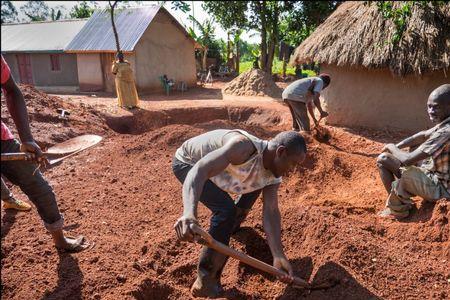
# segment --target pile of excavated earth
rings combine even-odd
[[[87,132],[104,135],[109,129],[106,125],[100,113],[91,106],[78,103],[77,104],[65,101],[58,97],[49,95],[36,89],[32,86],[23,84],[19,86],[26,102],[30,123],[32,123],[33,133],[36,140],[44,146],[48,146],[78,136]],[[10,117],[4,96],[2,94],[1,101],[1,118],[3,122],[7,124],[11,131],[17,136],[15,127],[13,121]],[[61,116],[61,109],[70,114]]]
[[[45,174],[53,186],[66,221],[65,228],[71,235],[84,234],[96,247],[77,254],[57,254],[34,208],[31,213],[17,213],[1,210],[1,279],[2,299],[190,299],[189,289],[194,280],[200,245],[177,241],[172,225],[182,214],[181,186],[171,171],[172,158],[177,147],[188,138],[216,128],[241,128],[267,140],[280,131],[289,129],[289,111],[274,102],[274,110],[262,111],[254,107],[255,119],[249,110],[246,118],[235,120],[219,116],[216,120],[210,120],[207,108],[185,110],[184,124],[176,124],[180,109],[173,112],[172,124],[154,123],[145,130],[125,133],[108,128],[102,116],[92,107],[81,107],[27,88],[26,97],[32,120],[33,131],[39,139],[52,143],[80,134],[97,133],[108,136],[100,144],[64,161],[61,165],[48,170]],[[417,200],[417,210],[405,221],[380,220],[375,213],[383,207],[386,196],[375,166],[375,160],[384,143],[400,140],[404,134],[328,127],[332,138],[324,144],[307,135],[308,155],[305,163],[283,181],[279,194],[279,203],[282,219],[282,237],[285,251],[293,265],[296,275],[315,283],[334,281],[336,285],[324,290],[300,290],[284,285],[273,277],[230,259],[223,273],[222,282],[228,299],[448,299],[450,295],[450,225],[450,203],[440,199],[435,205]],[[271,254],[265,239],[261,217],[262,204],[259,199],[240,231],[231,238],[230,246],[271,264]],[[54,116],[54,110],[62,106],[72,111],[71,118],[66,124]],[[199,221],[203,227],[208,227],[209,211],[200,204]],[[150,119],[147,114],[136,114],[136,123]],[[21,199],[26,200],[17,188],[13,192]]]
[[[244,72],[234,79],[227,84],[223,89],[224,94],[239,96],[267,96],[275,98],[280,98],[282,90],[277,86],[270,75],[259,69],[251,69],[245,72]]]

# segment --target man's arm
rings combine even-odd
[[[418,162],[427,158],[431,155],[424,153],[421,149],[417,149],[412,152],[406,152],[398,148],[396,145],[392,144],[388,144],[384,147],[383,152],[387,151],[389,152],[405,166],[409,166],[413,165]]]
[[[2,87],[5,93],[5,96],[8,109],[15,124],[17,128],[20,138],[22,142],[33,141],[33,138],[30,130],[29,123],[28,115],[25,102],[22,93],[12,77],[11,75],[6,82]]]
[[[182,193],[183,195],[183,216],[179,219],[175,225],[178,237],[183,240],[192,240],[193,236],[188,228],[190,223],[196,222],[197,216],[197,205],[205,183],[208,179],[220,173],[230,164],[240,164],[246,161],[252,155],[255,150],[254,146],[250,140],[243,136],[229,140],[223,147],[211,152],[198,161],[188,173],[183,185]]]
[[[20,139],[22,143],[22,151],[30,152],[36,154],[37,158],[42,158],[42,151],[38,145],[35,142],[30,129],[28,115],[23,95],[19,88],[15,82],[12,76],[10,75],[9,79],[2,85],[5,95],[7,106],[13,120],[17,128]]]
[[[400,149],[408,147],[412,147],[417,146],[423,143],[430,137],[430,133],[429,130],[425,130],[415,134],[414,135],[403,140],[396,145],[396,147]]]
[[[268,243],[274,259],[273,265],[277,268],[285,271],[290,275],[280,278],[284,281],[290,282],[292,280],[293,272],[292,268],[284,253],[281,238],[281,218],[278,206],[277,191],[278,191],[279,183],[274,185],[266,186],[263,190],[263,227],[266,234]]]
[[[314,107],[312,101],[309,101],[306,103],[308,111],[313,120],[314,124],[317,125],[318,123],[318,122],[315,116],[314,111]]]
[[[319,111],[321,115],[321,118],[327,117],[328,115],[328,113],[323,110],[321,106],[320,97],[320,93],[318,92],[314,92],[313,95],[313,101],[315,105]]]

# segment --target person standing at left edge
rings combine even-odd
[[[1,163],[1,175],[6,178],[12,183],[20,187],[36,207],[45,227],[50,233],[58,250],[69,252],[77,252],[86,249],[89,245],[82,236],[75,238],[65,237],[63,230],[64,219],[59,210],[54,192],[39,170],[36,164],[29,161],[7,161]],[[36,162],[41,162],[45,161],[42,151],[35,141],[31,133],[26,106],[22,93],[11,75],[9,66],[1,55],[1,89],[4,94],[9,112],[17,128],[21,143],[12,135],[10,131],[2,121],[1,124],[1,153],[28,152]],[[4,192],[2,188],[2,197]]]

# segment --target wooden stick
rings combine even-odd
[[[243,253],[229,247],[217,241],[209,234],[202,229],[196,224],[190,224],[190,229],[196,234],[197,234],[206,242],[207,246],[223,254],[236,259],[255,268],[270,274],[277,276],[285,276],[286,273],[270,265],[263,262]],[[294,280],[293,285],[298,287],[305,288],[311,288],[310,284],[304,280],[298,277],[294,276]]]

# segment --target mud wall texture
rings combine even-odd
[[[50,53],[29,53],[30,61],[34,86],[54,86],[56,87],[61,86],[65,87],[72,86],[78,86],[77,59],[75,54],[63,54],[65,53],[56,54],[59,56],[60,70],[56,71],[52,71],[51,68]],[[17,82],[20,82],[20,78],[16,54],[4,54],[4,57],[10,67],[12,75]]]
[[[443,72],[436,72],[427,74],[421,77],[414,76],[398,77],[392,75],[388,69],[370,70],[360,68],[338,67],[334,65],[322,65],[322,72],[329,73],[332,79],[331,84],[322,94],[326,107],[330,114],[327,120],[327,124],[345,126],[363,126],[380,129],[399,129],[411,131],[417,131],[433,126],[427,117],[426,104],[429,94],[437,87],[450,81]]]
[[[79,81],[80,91],[99,91],[103,90],[103,80],[102,67],[100,58],[100,54],[94,53],[96,54],[77,54],[77,61]]]
[[[194,53],[194,46],[192,42],[181,29],[176,26],[173,19],[168,16],[165,12],[160,11],[152,21],[135,47],[136,61],[136,82],[138,91],[155,90],[162,88],[159,77],[165,74],[170,78],[177,82],[182,81],[186,82],[189,87],[196,83],[196,71]]]

